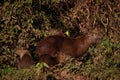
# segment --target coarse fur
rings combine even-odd
[[[66,55],[70,55],[72,57],[76,58],[81,57],[88,51],[89,47],[93,44],[98,44],[102,41],[102,37],[101,33],[98,32],[98,30],[93,30],[93,31],[77,37],[75,38],[66,37],[57,35],[51,36],[49,36],[39,42],[38,43],[36,49],[36,54],[38,54],[39,58],[40,61],[44,56],[46,57],[46,55],[48,55],[52,57],[53,58],[58,58],[59,54],[61,53]],[[48,61],[52,62],[56,62],[56,63],[61,60],[56,60],[50,61],[53,60],[49,58],[45,58],[44,57],[44,62],[48,63]],[[50,64],[52,64],[51,62]]]
[[[54,28],[49,30],[48,31],[48,36],[53,36],[57,35],[60,36],[64,36],[65,38],[65,36],[61,29],[58,29]]]
[[[15,55],[16,54],[20,56],[20,59],[18,63],[18,68],[21,69],[26,68],[30,68],[30,66],[34,64],[34,60],[33,62],[32,57],[28,50],[22,47],[20,48],[19,48],[15,51]]]

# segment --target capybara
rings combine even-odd
[[[19,55],[20,57],[20,59],[18,63],[18,68],[21,69],[26,68],[30,68],[30,66],[34,64],[34,62],[31,55],[27,49],[23,47],[19,47],[21,48],[16,49],[15,54]]]
[[[90,45],[95,44],[99,44],[102,40],[102,36],[100,32],[96,29],[92,31],[87,33],[80,36],[78,36],[75,38],[66,37],[57,35],[51,36],[49,36],[39,42],[38,43],[36,49],[36,54],[38,54],[39,58],[40,61],[42,57],[40,56],[46,55],[46,54],[54,58],[57,58],[58,57],[60,53],[67,55],[71,55],[70,56],[75,58],[82,57],[88,50],[90,46]],[[54,60],[52,61],[49,59],[51,58],[44,58],[44,62],[49,63],[46,61],[54,62],[58,62]],[[52,64],[51,62],[50,64]]]

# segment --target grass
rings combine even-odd
[[[63,70],[67,70],[69,75],[69,73],[71,73],[78,74],[84,76],[86,76],[95,80],[119,80],[120,78],[120,42],[119,31],[120,12],[119,7],[120,3],[119,1],[111,0],[104,1],[102,0],[91,0],[89,1],[85,0],[81,2],[76,2],[77,0],[70,0],[70,3],[66,0],[62,2],[59,0],[50,0],[52,1],[44,0],[46,1],[38,0],[35,1],[33,0],[25,1],[27,0],[16,1],[10,2],[10,0],[8,2],[3,0],[0,4],[0,76],[1,80],[8,80],[13,79],[11,80],[28,79],[39,79],[46,78],[46,76],[51,75],[56,78],[56,74],[57,74]],[[55,67],[52,71],[45,67],[49,67],[48,66],[42,63],[43,64],[37,64],[32,67],[29,69],[24,69],[20,70],[16,68],[17,59],[15,55],[14,54],[15,49],[20,46],[22,46],[27,47],[27,48],[33,56],[36,61],[36,55],[34,55],[35,51],[36,43],[43,38],[47,36],[46,31],[53,28],[58,28],[62,29],[65,34],[70,37],[74,37],[83,33],[84,32],[91,30],[96,27],[97,27],[101,29],[102,33],[104,36],[102,43],[102,44],[96,47],[91,47],[88,52],[89,55],[85,57],[80,61],[77,61],[76,59],[70,58],[69,58],[68,62],[67,60],[65,65]],[[77,3],[72,3],[72,1],[73,1]],[[70,32],[69,34],[66,32]],[[65,7],[68,6],[67,8]]]

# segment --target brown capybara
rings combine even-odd
[[[99,31],[95,29],[94,31],[93,29],[93,31],[83,35],[79,36],[75,38],[71,38],[57,35],[53,36],[49,36],[39,42],[38,43],[36,49],[36,55],[37,53],[39,57],[39,61],[42,57],[40,56],[46,55],[46,54],[54,58],[57,58],[58,57],[60,53],[62,53],[66,55],[70,55],[70,56],[75,58],[82,57],[88,50],[90,46],[90,45],[95,44],[97,44],[101,42],[102,40],[102,36],[100,32],[99,34]],[[51,58],[45,58],[44,57],[44,62],[48,63],[49,62],[46,62],[50,60],[50,62],[58,62],[54,60],[52,61],[49,59]],[[51,64],[53,63],[49,63]]]
[[[16,48],[15,54],[19,55],[20,57],[20,59],[18,63],[18,68],[21,69],[26,68],[30,68],[30,66],[34,64],[34,60],[33,62],[32,57],[28,50],[22,47],[21,47],[17,49]]]

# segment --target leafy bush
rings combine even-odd
[[[63,32],[68,32],[66,33],[67,35],[69,31],[70,32],[69,37],[73,37],[77,36],[94,28],[97,27],[101,29],[101,33],[105,36],[104,37],[102,44],[98,47],[91,47],[89,51],[89,56],[84,57],[81,63],[75,60],[70,58],[70,61],[62,67],[62,69],[68,70],[70,72],[77,73],[84,76],[88,76],[90,78],[107,80],[105,79],[112,79],[119,80],[120,78],[120,54],[119,56],[120,50],[120,27],[120,22],[119,24],[120,18],[120,11],[119,6],[120,1],[118,0],[105,0],[107,1],[101,0],[82,0],[84,1],[78,0],[18,0],[20,1],[14,0],[1,0],[0,3],[0,75],[4,79],[8,79],[12,77],[14,77],[14,79],[22,78],[29,79],[38,79],[39,74],[41,76],[42,76],[41,72],[48,73],[45,71],[41,71],[42,69],[34,66],[33,68],[25,70],[19,70],[11,67],[16,67],[17,61],[16,55],[14,53],[14,49],[15,51],[17,47],[22,46],[27,48],[33,56],[36,61],[36,56],[35,54],[34,56],[36,43],[43,38],[46,37],[46,31],[53,28],[59,28],[63,30]],[[60,72],[61,67],[57,68]],[[41,63],[39,66],[43,67]]]

